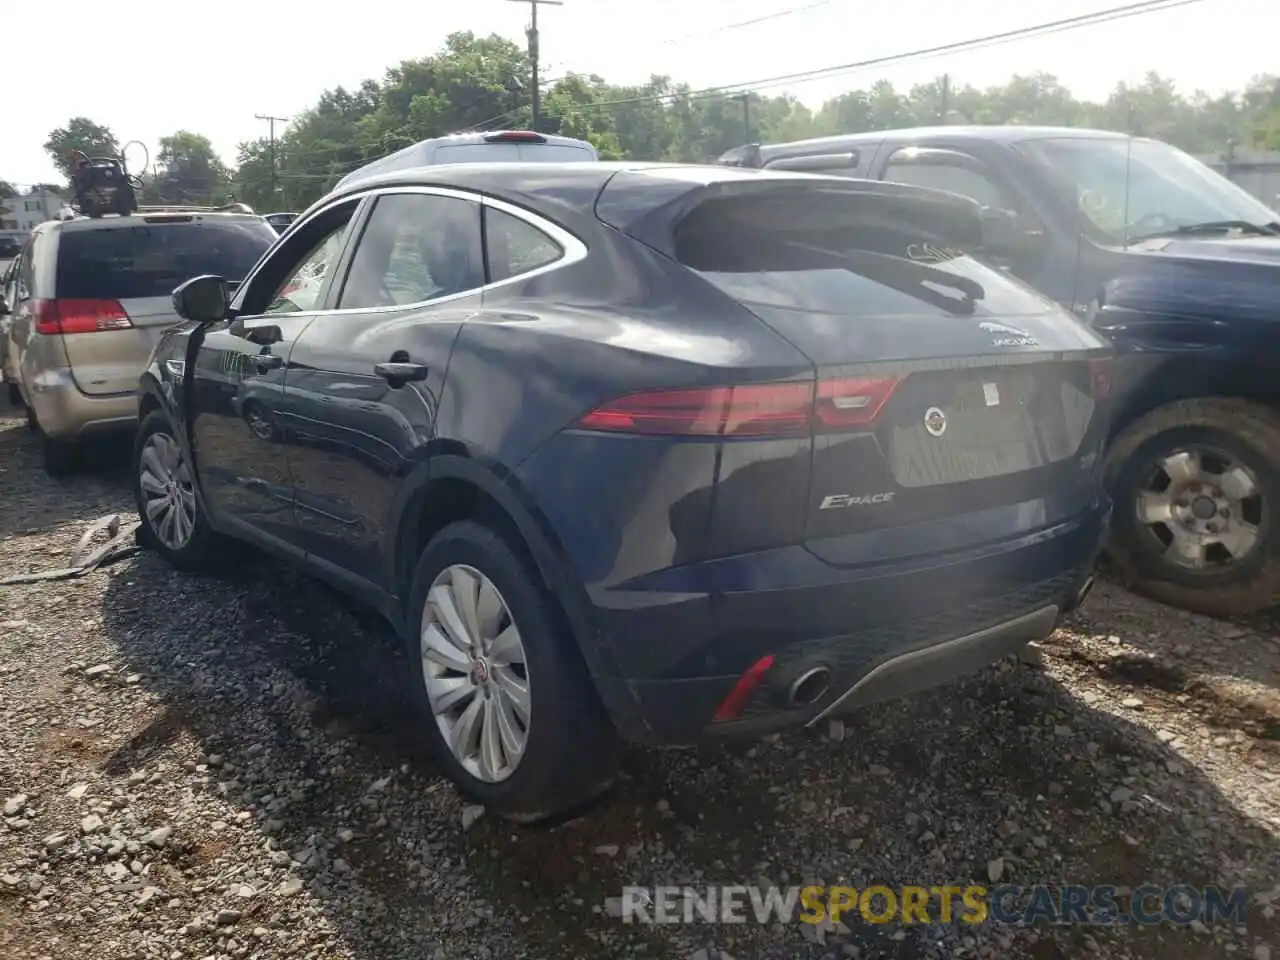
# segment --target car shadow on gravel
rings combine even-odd
[[[85,451],[83,467],[74,476],[56,480],[45,474],[36,440],[27,427],[21,408],[0,405],[0,540],[15,535],[38,536],[55,527],[121,510],[129,499],[128,465],[131,436],[126,434],[97,442]],[[5,509],[4,504],[23,504],[23,509]]]
[[[628,750],[623,787],[579,819],[541,829],[519,829],[485,817],[464,831],[463,806],[426,750],[402,680],[407,667],[386,626],[314,581],[263,558],[246,561],[219,577],[187,577],[145,554],[111,574],[102,620],[130,669],[159,697],[165,709],[106,761],[105,771],[120,778],[148,766],[165,746],[190,736],[209,771],[199,791],[238,817],[244,856],[277,859],[256,869],[274,885],[296,872],[347,955],[372,960],[403,956],[549,957],[688,956],[713,944],[736,957],[949,957],[1022,953],[1040,960],[1075,957],[1089,950],[1171,960],[1217,956],[1231,933],[1200,936],[1166,926],[1124,934],[1113,929],[871,925],[857,918],[828,933],[802,925],[630,925],[610,915],[625,884],[964,884],[972,882],[1203,885],[1221,882],[1271,886],[1280,870],[1278,842],[1143,727],[1093,708],[1038,668],[1009,663],[942,690],[865,710],[846,721],[841,739],[804,733],[701,750]],[[194,820],[168,854],[187,876],[227,878],[227,854]],[[250,909],[274,926],[314,924],[272,893]],[[1244,942],[1280,932],[1254,912]]]

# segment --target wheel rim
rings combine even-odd
[[[1161,555],[1168,562],[1187,571],[1207,573],[1243,562],[1261,543],[1269,509],[1257,474],[1238,457],[1219,449],[1198,446],[1176,449],[1157,460],[1137,494],[1135,504],[1138,519]]]
[[[425,603],[420,638],[420,652],[427,695],[438,727],[455,760],[470,774],[483,782],[496,783],[511,777],[525,753],[530,727],[531,701],[525,649],[518,628],[505,601],[492,581],[473,567],[459,564],[446,568],[434,580]]]
[[[139,479],[143,500],[143,509],[148,525],[163,545],[174,550],[180,549],[189,542],[195,528],[196,506],[192,478],[187,464],[176,441],[169,435],[157,432],[150,435],[144,444],[139,463]]]

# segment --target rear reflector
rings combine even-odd
[[[1108,358],[1089,361],[1090,377],[1090,387],[1092,396],[1097,399],[1105,399],[1110,396],[1112,389],[1112,376],[1113,360]]]
[[[35,328],[37,333],[45,335],[54,335],[88,333],[127,329],[133,326],[131,321],[119,302],[112,300],[86,299],[44,299],[34,301]]]
[[[767,655],[754,663],[740,678],[714,714],[713,721],[720,722],[738,718],[750,698],[763,682],[766,674],[772,667],[775,659],[773,655]]]
[[[584,429],[620,433],[704,437],[780,437],[806,435],[811,431],[839,431],[866,427],[875,422],[899,381],[889,378],[842,378],[819,381],[816,391],[813,382],[794,382],[683,390],[660,390],[630,395],[610,401],[579,420],[577,426]]]
[[[485,142],[493,143],[512,142],[546,143],[546,137],[534,131],[500,131],[484,137]]]

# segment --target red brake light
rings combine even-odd
[[[768,671],[772,668],[775,659],[773,655],[767,655],[754,663],[740,678],[714,714],[714,721],[721,722],[738,718],[750,697],[762,683]]]
[[[578,421],[577,426],[584,429],[635,434],[707,437],[774,437],[807,435],[811,429],[840,430],[870,425],[877,418],[899,381],[889,378],[842,378],[818,382],[816,401],[813,382],[794,382],[678,390],[658,390],[625,396],[604,404]]]
[[[1113,384],[1112,376],[1113,362],[1112,357],[1089,361],[1090,379],[1090,385],[1092,396],[1097,399],[1105,399],[1110,396]]]
[[[493,143],[502,142],[521,142],[546,143],[546,137],[534,131],[501,131],[484,136],[485,142]]]
[[[119,302],[112,300],[83,299],[34,300],[35,329],[38,334],[49,335],[88,333],[125,329],[132,327],[131,321]]]

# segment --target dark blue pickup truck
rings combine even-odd
[[[975,199],[983,208],[985,256],[1087,321],[1117,347],[1112,434],[1106,476],[1116,508],[1109,554],[1128,586],[1184,608],[1220,615],[1251,613],[1280,602],[1280,233],[1280,215],[1195,159],[1166,143],[1117,133],[1066,128],[951,126],[874,132],[772,145],[747,144],[720,157],[722,164],[907,182],[946,190]]]

